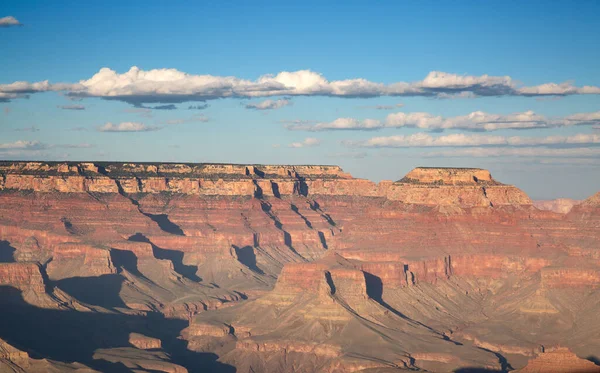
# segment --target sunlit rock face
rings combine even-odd
[[[0,362],[25,371],[137,369],[141,371],[336,372],[415,370],[444,372],[465,369],[508,370],[552,365],[547,361],[583,361],[588,369],[600,349],[600,196],[596,195],[562,213],[537,208],[522,190],[495,180],[486,169],[417,168],[395,182],[356,179],[336,166],[298,166],[213,164],[0,162],[0,301],[2,310],[0,337],[6,345]],[[570,352],[551,355],[550,346],[570,348]],[[28,356],[46,358],[44,368]],[[85,344],[70,337],[83,333]]]

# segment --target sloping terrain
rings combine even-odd
[[[521,189],[495,181],[488,171],[479,169],[417,168],[398,181],[372,182],[351,177],[336,166],[290,166],[189,164],[0,162],[0,365],[5,371],[203,372],[208,371],[266,372],[382,372],[408,370],[427,371],[506,371],[550,366],[555,357],[560,371],[596,368],[600,349],[600,201],[597,194],[564,213],[537,209]]]

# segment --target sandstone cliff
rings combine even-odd
[[[68,360],[54,345],[67,345],[75,360],[94,369],[115,368],[181,371],[268,371],[345,372],[407,369],[445,371],[473,368],[508,370],[522,368],[545,347],[563,342],[579,356],[591,356],[598,350],[600,266],[600,210],[595,196],[563,215],[537,209],[520,189],[494,180],[488,171],[479,169],[417,168],[396,182],[356,179],[336,166],[302,166],[72,162],[0,162],[0,306],[4,308],[0,338],[35,356]],[[57,343],[39,343],[11,325],[48,331],[43,339]],[[91,329],[82,347],[67,338]]]

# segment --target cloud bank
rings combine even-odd
[[[272,110],[281,108],[287,106],[292,105],[291,101],[287,99],[280,99],[276,100],[266,100],[261,102],[255,103],[249,103],[244,106],[248,109],[263,110]]]
[[[74,144],[49,144],[38,141],[29,141],[20,140],[10,143],[0,143],[0,155],[1,157],[26,155],[37,154],[43,151],[53,149],[82,149],[91,148],[94,146],[88,143]]]
[[[97,128],[99,132],[143,132],[154,131],[160,129],[160,127],[150,126],[146,126],[145,124],[137,122],[123,122],[118,124],[114,124],[109,122]]]
[[[466,115],[446,118],[423,112],[406,113],[402,112],[389,114],[384,121],[373,119],[360,120],[351,118],[339,118],[331,122],[325,122],[313,124],[300,122],[288,124],[284,127],[290,130],[296,130],[316,132],[320,131],[353,130],[371,131],[387,128],[415,128],[428,130],[436,132],[453,129],[477,132],[483,132],[507,129],[523,129],[550,128],[581,125],[600,125],[600,112],[580,113],[558,118],[548,118],[530,111],[505,115],[488,113],[477,111]]]
[[[67,96],[76,98],[91,97],[122,101],[138,106],[155,103],[172,104],[193,101],[204,101],[230,97],[241,98],[249,98],[283,96],[328,96],[354,98],[365,98],[387,96],[418,96],[446,98],[451,97],[509,96],[562,96],[580,94],[600,94],[600,87],[592,86],[577,87],[570,82],[556,83],[549,82],[536,86],[523,86],[509,76],[499,76],[483,75],[479,76],[461,75],[437,71],[430,72],[423,80],[411,82],[398,82],[387,84],[375,82],[362,78],[329,81],[322,74],[309,70],[303,70],[264,75],[255,80],[251,80],[230,76],[197,75],[185,73],[175,69],[163,69],[143,70],[135,66],[124,73],[119,73],[105,66],[88,79],[81,80],[77,83],[63,83],[51,84],[47,81],[34,83],[22,82],[0,85],[0,100],[6,101],[38,92],[55,91],[66,91]]]
[[[376,137],[362,141],[343,141],[344,145],[351,147],[374,148],[397,148],[420,147],[463,147],[486,146],[511,146],[515,147],[532,146],[575,146],[595,144],[600,144],[600,135],[596,134],[579,134],[571,136],[524,137],[516,136],[511,137],[473,134],[456,134],[434,137],[427,133],[418,133],[410,135],[402,135],[382,137]]]

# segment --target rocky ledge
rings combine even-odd
[[[322,165],[260,165],[167,163],[163,164],[149,163],[63,162],[0,162],[0,190],[73,193],[117,193],[121,194],[158,193],[170,193],[209,196],[258,196],[307,195],[379,197],[410,204],[435,205],[457,205],[462,207],[508,205],[528,205],[532,203],[528,196],[516,187],[495,181],[487,170],[470,168],[433,168],[417,167],[397,182],[385,181],[375,183],[368,180],[354,178],[338,166]]]

